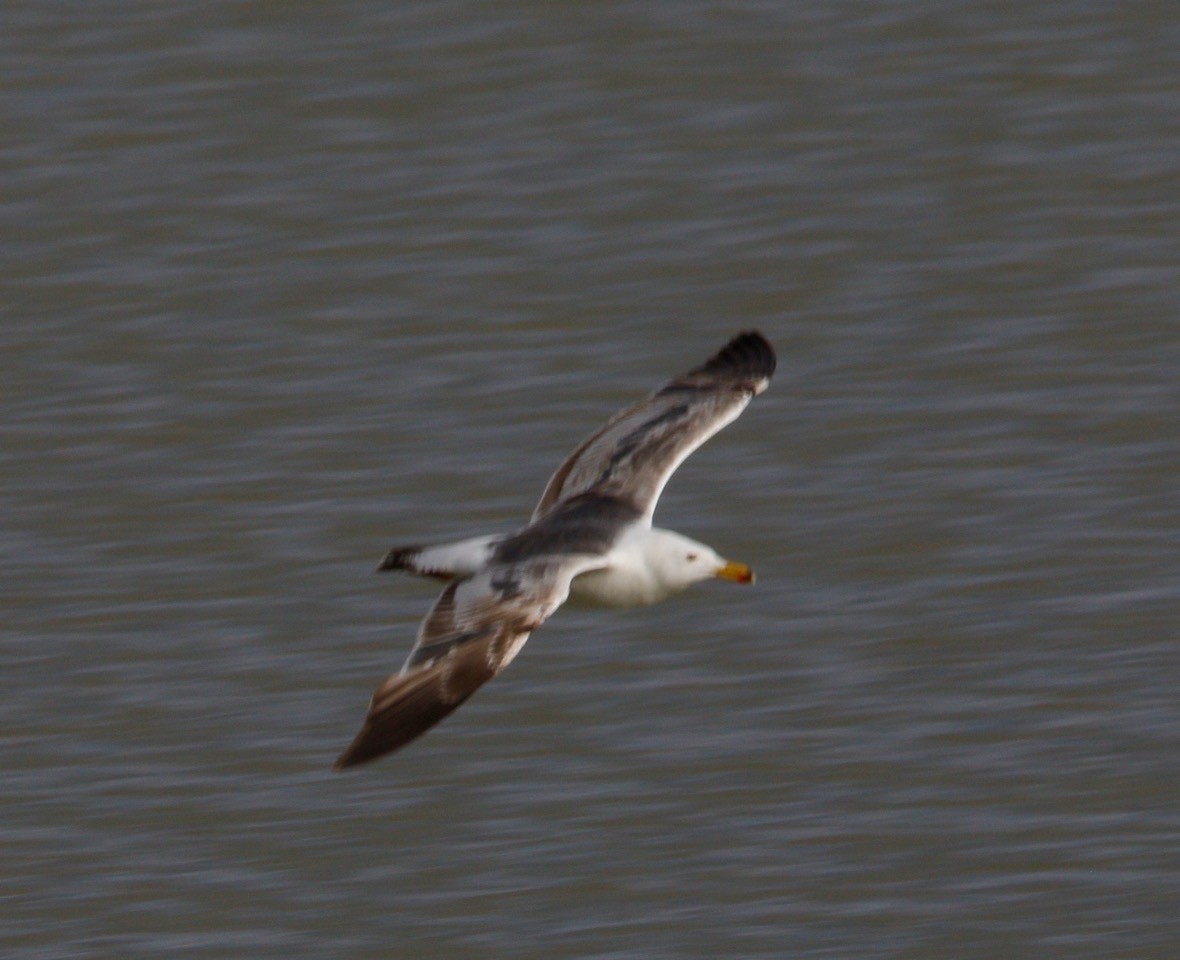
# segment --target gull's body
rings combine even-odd
[[[689,454],[741,413],[750,400],[767,387],[775,366],[774,350],[760,333],[741,333],[710,359],[619,414],[581,444],[553,474],[528,525],[512,534],[478,537],[448,544],[396,548],[388,553],[378,569],[404,571],[445,581],[447,586],[419,629],[417,642],[400,672],[388,678],[375,693],[360,733],[336,762],[337,769],[362,763],[403,746],[444,718],[510,662],[533,631],[569,598],[599,605],[621,607],[655,603],[699,581],[715,577],[750,583],[754,576],[746,565],[726,561],[708,546],[652,525],[652,515],[665,482]]]

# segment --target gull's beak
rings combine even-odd
[[[716,569],[715,573],[716,577],[740,583],[755,583],[755,574],[747,564],[730,561],[726,561],[724,565]]]

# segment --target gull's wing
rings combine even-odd
[[[334,765],[338,769],[366,762],[407,744],[450,714],[483,685],[508,665],[532,632],[565,601],[573,576],[602,562],[601,558],[573,555],[543,557],[525,562],[492,565],[474,577],[449,583],[420,627],[416,644],[400,673],[388,677],[373,695],[362,729]]]
[[[681,462],[710,437],[738,417],[750,400],[768,386],[776,364],[773,348],[759,332],[751,331],[739,334],[704,364],[678,377],[636,405],[623,410],[581,444],[555,472],[533,514],[534,521],[549,513],[556,505],[588,491],[617,497],[633,505],[650,519],[665,483]]]

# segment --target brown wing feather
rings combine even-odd
[[[600,562],[600,558],[574,555],[545,557],[525,563],[496,565],[472,578],[448,584],[419,628],[418,641],[401,672],[386,679],[374,693],[362,729],[333,765],[337,770],[369,761],[406,745],[446,717],[509,664],[529,636],[566,598],[572,576]]]
[[[740,414],[751,398],[765,389],[775,369],[775,354],[769,342],[757,331],[740,333],[708,361],[678,377],[642,401],[620,412],[577,447],[553,474],[532,516],[535,521],[550,511],[555,505],[590,490],[626,500],[650,517],[667,478],[688,455]]]
[[[464,702],[481,686],[496,675],[499,669],[493,648],[504,643],[501,633],[489,630],[486,635],[454,648],[446,656],[427,667],[407,673],[390,676],[375,692],[361,729],[351,744],[334,763],[337,770],[372,760],[407,744],[441,721]]]

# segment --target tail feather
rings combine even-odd
[[[501,537],[486,536],[446,544],[396,546],[389,551],[377,566],[377,571],[405,571],[412,574],[446,581],[471,576],[483,568],[491,557],[492,550]]]
[[[424,549],[421,545],[393,547],[383,558],[377,567],[377,571],[403,570],[413,573],[424,573],[419,568],[416,561]]]

